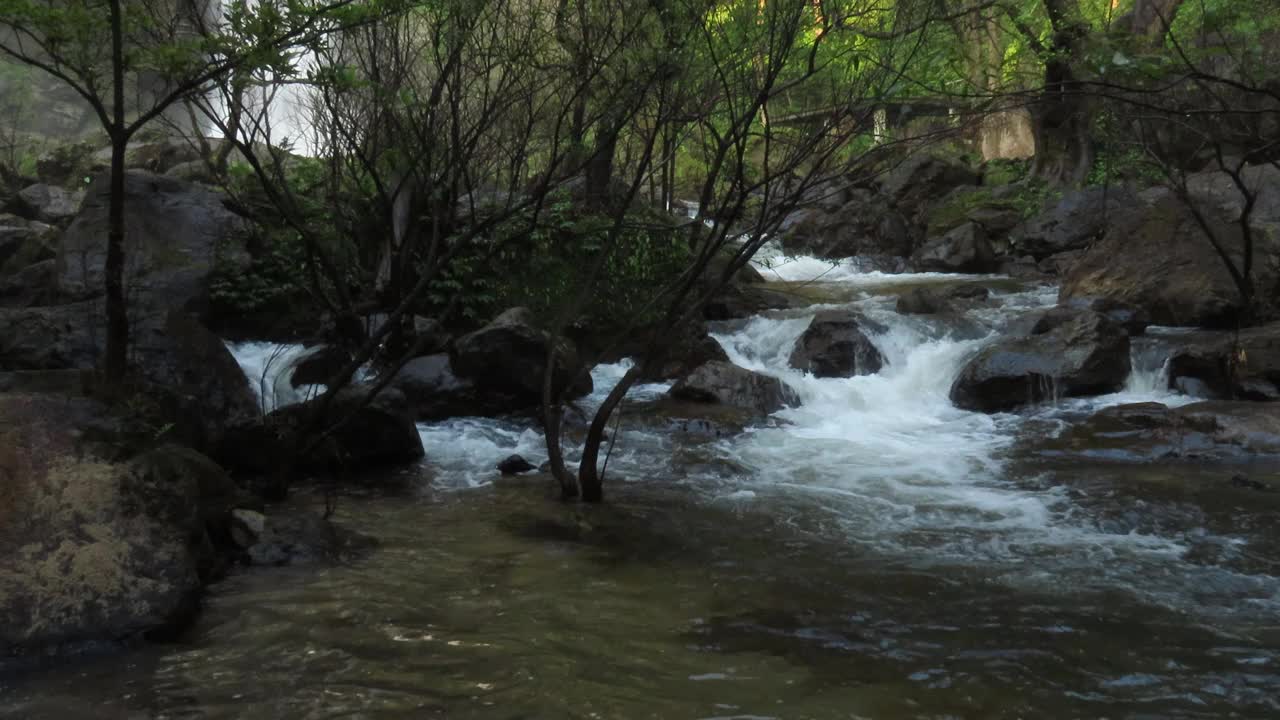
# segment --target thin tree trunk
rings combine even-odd
[[[110,0],[113,86],[113,117],[110,135],[112,144],[110,177],[107,252],[104,269],[107,325],[104,371],[108,380],[120,380],[126,375],[129,332],[124,287],[124,251],[125,229],[124,213],[125,187],[125,155],[129,138],[125,124],[123,36],[121,0]]]

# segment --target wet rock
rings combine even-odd
[[[306,354],[296,360],[290,376],[290,385],[295,388],[310,385],[324,385],[352,361],[353,355],[348,349],[332,345],[318,345],[307,350]]]
[[[272,567],[305,565],[314,563],[333,562],[361,555],[377,545],[376,539],[345,529],[314,512],[295,508],[282,508],[265,519],[255,542],[245,550],[245,556],[251,565]]]
[[[653,381],[672,380],[686,375],[696,368],[708,362],[715,361],[729,362],[729,358],[723,347],[709,334],[705,323],[691,323],[676,331],[676,338],[667,349],[661,362],[654,370],[642,373],[642,379]],[[635,348],[638,352],[644,348]]]
[[[515,475],[531,471],[538,468],[521,456],[517,454],[507,457],[497,465],[497,469],[504,475]]]
[[[1271,486],[1266,483],[1249,478],[1241,474],[1236,474],[1231,477],[1229,482],[1234,487],[1264,492],[1273,492],[1274,490]]]
[[[817,314],[803,334],[797,340],[789,360],[790,367],[811,373],[817,377],[848,377],[878,373],[884,363],[884,358],[864,332],[865,327],[879,332],[884,330],[862,317],[849,311],[824,311]]]
[[[1132,336],[1139,336],[1144,334],[1148,326],[1152,325],[1150,315],[1144,308],[1108,298],[1077,297],[1067,300],[1062,306],[1074,310],[1085,309],[1100,313],[1121,326]]]
[[[960,285],[942,288],[936,287],[916,287],[900,295],[896,304],[897,312],[903,314],[929,314],[952,313],[957,310],[956,305],[960,302],[979,302],[989,298],[990,292],[987,288],[976,285]]]
[[[746,409],[767,415],[790,405],[799,404],[799,398],[793,389],[778,379],[738,367],[729,363],[714,361],[704,364],[676,383],[669,394],[674,399],[695,402],[728,405]]]
[[[277,409],[265,417],[233,426],[226,431],[215,456],[227,469],[247,475],[263,476],[277,473],[293,451],[292,439],[301,432],[299,447],[313,449],[295,460],[297,470],[342,476],[360,469],[400,465],[417,461],[423,457],[424,451],[408,401],[402,393],[390,388],[383,389],[371,402],[366,402],[371,386],[353,385],[339,391],[326,407],[321,398]],[[263,493],[274,496],[283,493],[283,488],[267,488]]]
[[[1038,271],[1047,276],[1058,277],[1066,275],[1084,257],[1086,250],[1071,250],[1052,255],[1040,261],[1036,266]]]
[[[788,293],[761,286],[750,286],[732,285],[725,288],[720,294],[708,301],[704,307],[703,317],[710,321],[718,321],[747,318],[770,310],[802,307],[808,304],[804,299]]]
[[[1114,216],[1139,204],[1137,198],[1127,191],[1110,188],[1094,188],[1090,189],[1067,191],[1057,203],[1044,212],[1015,228],[1010,235],[1011,252],[1021,255],[1030,255],[1038,261],[1072,251],[1084,250],[1103,236]]]
[[[912,255],[912,262],[920,271],[956,273],[984,273],[994,271],[998,266],[995,254],[983,228],[976,223],[970,222],[955,228],[944,235],[929,241]]]
[[[70,191],[60,187],[44,184],[37,184],[25,188],[18,193],[15,209],[19,215],[31,220],[52,224],[62,224],[76,215],[85,196],[83,191]]]
[[[264,514],[253,510],[238,508],[231,511],[231,519],[229,525],[230,537],[234,544],[242,549],[247,550],[257,544],[265,534],[267,520]]]
[[[450,355],[452,372],[473,382],[482,393],[493,392],[509,394],[526,406],[540,403],[550,335],[538,327],[532,312],[524,308],[513,308],[504,312],[483,328],[458,338]],[[566,393],[568,397],[580,397],[591,392],[592,387],[589,372],[584,372],[576,349],[570,340],[560,337],[554,350],[553,393]]]
[[[1280,455],[1280,416],[1261,404],[1242,402],[1207,401],[1173,409],[1159,403],[1128,404],[1104,409],[1068,429],[1062,435],[1035,443],[1035,451],[1048,455],[1069,455],[1128,462],[1142,462],[1171,459],[1206,459],[1221,460],[1254,458],[1259,455]]]
[[[1200,338],[1174,352],[1169,362],[1170,382],[1174,385],[1193,383],[1200,391],[1197,395],[1259,401],[1280,401],[1280,322],[1238,332],[1224,332]]]
[[[983,412],[1002,412],[1049,399],[1103,394],[1121,390],[1130,371],[1129,338],[1122,328],[1100,314],[1089,310],[1047,313],[1028,336],[1001,339],[980,351],[965,367],[952,386],[950,396],[956,407]]]
[[[1154,324],[1174,326],[1235,327],[1243,306],[1233,280],[1190,210],[1175,198],[1167,198],[1153,206],[1140,208],[1114,216],[1107,232],[1065,276],[1060,293],[1060,302],[1085,297],[1103,298],[1146,310]],[[1240,227],[1209,211],[1205,216],[1219,241],[1237,260],[1242,244]],[[1277,275],[1266,263],[1257,263],[1254,280],[1263,295],[1276,285]],[[1266,249],[1259,247],[1258,253],[1265,256]]]

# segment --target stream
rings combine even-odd
[[[622,417],[609,462],[604,506],[561,505],[546,476],[501,478],[493,466],[515,452],[537,465],[546,459],[541,433],[526,420],[463,418],[419,426],[428,458],[393,490],[353,492],[336,505],[339,524],[380,540],[373,553],[336,565],[247,569],[212,587],[202,618],[183,640],[0,681],[0,718],[788,718],[1276,718],[1280,707],[1280,499],[1223,483],[1242,466],[1184,463],[1132,465],[1056,460],[1021,451],[1027,441],[1112,404],[1149,401],[1177,404],[1194,401],[1167,389],[1163,359],[1174,330],[1156,329],[1133,344],[1134,371],[1122,393],[1054,402],[1017,414],[983,415],[953,408],[949,387],[971,353],[1056,301],[1056,288],[987,277],[861,273],[854,267],[766,254],[756,263],[767,279],[813,298],[815,305],[712,326],[735,364],[779,377],[794,387],[804,402],[741,434],[720,438],[677,432]],[[887,360],[880,374],[845,379],[816,379],[786,366],[792,345],[818,309],[851,306],[886,328],[872,339]],[[958,317],[900,315],[893,309],[898,292],[921,284],[981,282],[993,298]],[[251,343],[233,348],[268,407],[305,397],[273,378],[267,357],[298,350]],[[627,369],[622,363],[595,368],[595,392],[580,403],[589,414]],[[666,392],[662,384],[638,386],[628,397],[633,408]],[[1276,479],[1280,464],[1261,459],[1242,469],[1253,477]],[[323,499],[303,492],[290,503],[318,507]]]

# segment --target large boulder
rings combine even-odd
[[[853,190],[849,202],[834,211],[815,208],[801,210],[789,217],[780,229],[782,246],[788,253],[807,255],[825,259],[841,259],[855,256],[901,258],[909,256],[914,248],[916,237],[903,214],[893,207],[888,197],[866,190]]]
[[[1057,436],[1033,441],[1031,450],[1043,455],[1084,457],[1094,460],[1137,462],[1177,459],[1247,460],[1263,455],[1280,455],[1280,415],[1266,406],[1253,403],[1210,401],[1173,408],[1154,402],[1115,406],[1101,410]]]
[[[173,446],[161,447],[120,465],[84,448],[95,427],[111,426],[110,413],[90,400],[5,394],[0,397],[0,559],[0,656],[70,649],[97,642],[112,642],[172,632],[191,618],[197,608],[200,589],[219,569],[210,532],[224,528],[238,492],[219,467],[195,452]]]
[[[420,421],[434,421],[457,416],[489,416],[505,414],[528,406],[528,396],[520,397],[507,392],[498,391],[482,393],[473,381],[457,376],[452,370],[450,355],[443,353],[413,358],[397,372],[389,387],[403,394],[415,418]]]
[[[799,397],[791,387],[777,379],[721,361],[712,361],[700,366],[673,386],[668,395],[674,399],[701,403],[729,405],[766,415],[790,405],[799,405]]]
[[[968,222],[953,229],[940,237],[930,240],[912,255],[912,262],[918,270],[951,273],[986,273],[995,271],[1000,264],[983,228],[975,222]]]
[[[877,373],[884,364],[884,358],[865,333],[864,328],[869,327],[877,331],[881,329],[855,313],[846,311],[822,311],[815,316],[805,331],[797,340],[789,359],[791,367],[811,373],[817,377],[848,377]]]
[[[1152,206],[1117,215],[1103,239],[1094,245],[1068,272],[1061,287],[1060,300],[1064,302],[1079,298],[1103,298],[1146,310],[1154,324],[1175,326],[1234,327],[1241,315],[1242,301],[1232,277],[1190,209],[1174,197],[1166,197]],[[1220,243],[1239,268],[1243,236],[1238,225],[1227,221],[1210,209],[1202,212]],[[1254,281],[1260,296],[1273,291],[1277,277],[1265,263],[1255,263]],[[1271,253],[1262,236],[1255,251],[1261,258]]]
[[[126,293],[135,308],[183,309],[202,314],[208,309],[210,276],[219,266],[244,264],[249,259],[244,249],[245,221],[227,208],[222,196],[201,186],[139,171],[129,171],[125,181],[125,275]],[[60,289],[69,296],[92,297],[104,293],[103,269],[106,256],[109,194],[109,177],[105,172],[94,176],[81,210],[63,235],[59,251]]]
[[[39,222],[26,220],[14,215],[0,214],[0,278],[12,275],[35,263],[50,259],[55,256],[56,231],[49,225]]]
[[[1123,328],[1097,312],[1057,309],[1043,317],[1028,336],[1004,338],[983,349],[967,364],[952,385],[950,396],[956,407],[983,412],[1002,412],[1049,399],[1103,394],[1121,390],[1130,371],[1129,338]]]
[[[15,212],[30,220],[53,224],[62,224],[76,215],[85,196],[84,191],[72,191],[56,186],[44,184],[36,184],[25,188],[17,194]]]
[[[473,382],[483,392],[491,391],[509,394],[522,403],[532,405],[540,402],[550,340],[549,334],[538,326],[532,312],[525,308],[513,308],[504,312],[483,328],[458,338],[451,351],[451,366],[454,373]],[[563,336],[557,339],[553,354],[553,393],[565,393],[571,398],[588,394],[592,389],[590,375],[584,371],[574,344]]]
[[[1182,386],[1188,378],[1197,381],[1197,386],[1218,397],[1260,401],[1280,401],[1280,322],[1264,326],[1235,332],[1225,332],[1198,339],[1176,350],[1169,360],[1169,378],[1171,386]]]
[[[1061,253],[1086,249],[1103,236],[1116,215],[1139,205],[1138,199],[1126,190],[1109,188],[1091,188],[1091,189],[1067,191],[1056,204],[1015,228],[1010,235],[1011,252],[1018,255],[1030,255],[1038,261]]]
[[[964,224],[972,222],[981,227],[999,251],[1007,250],[1007,235],[1023,221],[1024,201],[1019,195],[1019,187],[1007,185],[997,187],[979,186],[965,186],[957,187],[931,207],[928,213],[927,237],[936,237]]]
[[[409,401],[401,391],[384,388],[371,402],[367,401],[371,386],[353,385],[341,390],[326,404],[324,397],[278,409],[264,417],[227,429],[215,457],[226,467],[241,474],[260,475],[277,473],[293,453],[295,440],[298,449],[306,451],[296,458],[295,470],[349,474],[362,469],[411,463],[423,457],[424,451]]]
[[[241,368],[222,341],[188,314],[176,311],[163,318],[143,317],[132,328],[130,358],[138,374],[174,416],[184,439],[200,448],[214,446],[225,428],[257,414],[257,402]],[[91,369],[97,365],[105,339],[101,301],[94,300],[65,305],[11,309],[0,308],[0,371]]]
[[[927,215],[930,208],[941,199],[946,197],[957,187],[978,185],[982,178],[977,171],[957,161],[923,153],[918,153],[907,158],[887,172],[879,181],[880,191],[909,222],[921,228],[927,225]]]

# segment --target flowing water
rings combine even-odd
[[[759,427],[725,439],[679,432],[645,421],[638,409],[668,386],[634,388],[610,453],[605,506],[558,504],[547,477],[500,478],[493,467],[515,451],[537,464],[545,458],[541,436],[527,420],[463,418],[419,427],[429,459],[398,490],[342,499],[336,520],[381,541],[374,552],[334,566],[247,570],[212,588],[206,611],[189,636],[175,644],[0,681],[0,717],[330,718],[1280,718],[1280,500],[1222,482],[1236,472],[1275,479],[1277,465],[1106,465],[1046,459],[1018,450],[1021,443],[1107,405],[1151,400],[1174,404],[1194,400],[1166,390],[1167,333],[1156,332],[1134,344],[1134,372],[1123,391],[1107,397],[1064,400],[1021,413],[989,416],[957,410],[948,402],[948,388],[968,356],[994,337],[1023,328],[1030,311],[1053,303],[1056,291],[986,278],[860,273],[855,267],[765,257],[761,270],[785,287],[803,289],[818,305],[716,326],[715,335],[734,362],[788,381],[804,401]],[[791,346],[818,308],[853,306],[885,327],[872,338],[888,362],[879,374],[849,379],[816,379],[786,367]],[[895,293],[914,284],[976,281],[997,289],[992,301],[955,318],[897,315]],[[627,367],[621,363],[595,369],[596,392],[581,404],[590,413]],[[269,347],[235,346],[249,375],[261,374]],[[319,504],[304,493],[293,504]]]

